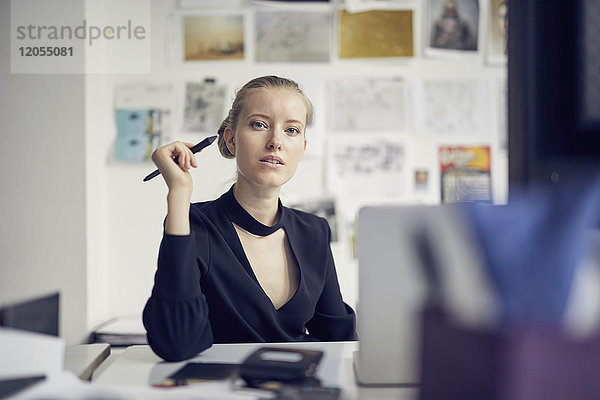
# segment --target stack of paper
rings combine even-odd
[[[142,344],[147,344],[146,332],[140,316],[136,316],[132,317],[120,317],[111,320],[102,325],[92,333],[91,342],[96,343],[108,343],[112,346],[126,346]]]

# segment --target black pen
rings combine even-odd
[[[190,148],[191,152],[194,154],[213,143],[214,141],[217,137],[217,135],[215,135],[206,138],[197,144]],[[160,171],[157,169],[151,173],[144,178],[143,181],[145,182],[159,175]],[[178,160],[177,157],[175,157],[174,160],[177,164]]]

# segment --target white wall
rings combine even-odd
[[[175,7],[176,1],[153,0],[152,5],[152,73],[148,75],[86,75],[86,158],[88,201],[88,227],[89,309],[88,328],[113,316],[140,314],[152,286],[157,254],[166,208],[166,187],[160,178],[144,183],[140,179],[155,168],[151,163],[131,164],[113,161],[110,156],[116,135],[113,105],[114,86],[118,83],[139,81],[172,82],[176,87],[187,80],[202,80],[206,77],[216,78],[218,82],[229,84],[229,94],[250,78],[266,74],[275,74],[293,77],[301,82],[305,76],[324,80],[344,76],[399,76],[411,79],[438,77],[486,78],[493,83],[506,77],[505,67],[485,65],[481,57],[465,60],[424,59],[420,54],[420,2],[415,2],[416,57],[412,60],[375,62],[334,60],[326,64],[257,64],[252,61],[252,26],[247,33],[248,60],[241,62],[207,62],[192,66],[169,67],[166,55],[167,18]],[[474,137],[432,138],[405,136],[404,141],[411,152],[406,170],[419,166],[429,167],[431,190],[422,197],[410,192],[396,198],[337,198],[338,204],[343,208],[351,209],[366,201],[438,202],[437,146],[442,143],[472,144]],[[199,168],[194,173],[194,201],[214,198],[227,189],[234,174],[234,163],[219,156],[213,145],[197,157]],[[321,194],[323,184],[323,159],[306,159],[302,163],[296,176],[282,191],[283,200],[296,200]],[[492,180],[497,201],[503,202],[507,189],[507,157],[499,148],[498,120],[492,108],[492,130],[477,137],[476,143],[492,145]],[[333,247],[344,298],[353,305],[357,302],[356,262],[350,257],[348,231],[343,229],[341,241]],[[490,102],[496,108],[494,90]]]
[[[6,304],[59,291],[61,295],[60,320],[60,334],[70,343],[82,342],[87,333],[86,255],[85,174],[84,80],[82,75],[59,75],[43,74],[27,75],[11,74],[9,53],[10,39],[10,0],[0,0],[0,53],[4,55],[0,60],[0,137],[1,143],[0,170],[2,174],[0,189],[0,200],[2,216],[0,227],[0,304]],[[63,11],[83,15],[82,10],[74,7]]]

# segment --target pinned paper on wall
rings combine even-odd
[[[146,161],[150,159],[153,150],[162,144],[172,140],[172,118],[173,98],[173,87],[171,83],[120,83],[115,88],[115,119],[117,134],[114,149],[114,158],[123,161]]]
[[[429,171],[426,169],[419,168],[414,170],[414,187],[417,192],[427,191],[429,187]]]
[[[257,11],[255,15],[256,37],[256,62],[328,62],[330,58],[331,36],[332,16],[331,12],[311,12],[283,11]]]
[[[488,133],[491,128],[491,93],[490,82],[483,80],[425,80],[415,84],[415,114],[417,131],[428,134],[475,134]]]
[[[405,149],[401,143],[385,138],[355,138],[351,140],[345,135],[341,140],[329,140],[329,151],[327,172],[328,171],[327,183],[329,191],[336,194],[368,193],[373,194],[397,194],[402,192],[404,188],[405,170]]]
[[[412,0],[344,0],[344,5],[346,9],[349,13],[353,13],[369,11],[375,10],[390,9],[397,9],[401,7],[405,7],[411,5]]]
[[[328,102],[332,111],[330,122],[330,128],[334,130],[388,130],[401,133],[407,129],[407,97],[406,84],[400,77],[386,77],[374,78],[358,78],[333,80],[328,83],[327,90]]]
[[[413,45],[413,10],[377,10],[351,14],[346,10],[340,10],[338,16],[338,53],[340,59],[366,58],[413,57],[414,53]]]
[[[172,109],[173,105],[173,84],[168,82],[164,83],[160,82],[133,82],[129,83],[120,83],[115,86],[115,108],[120,109],[147,108]]]
[[[457,203],[487,203],[491,202],[490,146],[439,146],[439,156],[441,183],[441,201],[448,204]]]
[[[167,141],[165,132],[170,131],[171,121],[171,115],[170,110],[152,109],[149,108],[145,109],[119,109],[115,110],[115,115],[117,131],[117,136],[115,144],[114,153],[115,159],[122,161],[144,161],[151,160],[152,151]]]
[[[489,63],[496,64],[501,64],[506,63],[507,59],[508,43],[507,44],[508,24],[508,15],[507,0],[490,0],[490,5],[488,19],[488,30],[487,41],[486,58]]]
[[[213,79],[207,79],[203,82],[186,82],[184,92],[183,117],[182,130],[186,133],[216,133],[224,117],[225,100],[227,89],[226,85],[220,84]]]
[[[245,55],[244,50],[245,46],[244,35],[244,18],[242,14],[208,14],[204,15],[187,15],[183,16],[183,46],[184,50],[183,59],[187,61],[230,60],[234,60],[243,59]]]
[[[479,0],[428,0],[428,12],[424,21],[426,34],[424,39],[426,44],[425,53],[429,55],[472,53],[478,51],[480,9]]]

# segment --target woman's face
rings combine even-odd
[[[225,132],[225,137],[228,148],[236,157],[238,172],[238,180],[243,179],[255,185],[266,187],[279,187],[291,179],[295,172],[306,146],[305,129],[307,110],[306,105],[301,95],[289,89],[281,88],[255,90],[248,95],[234,131],[228,128]]]

